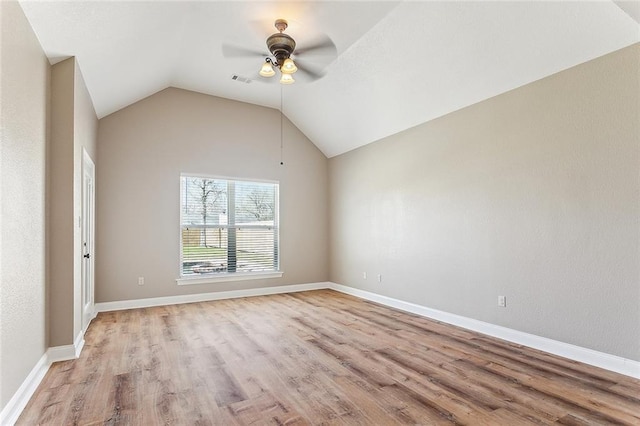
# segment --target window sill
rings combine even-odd
[[[239,281],[263,279],[278,278],[283,276],[283,271],[273,271],[271,272],[254,272],[217,274],[214,274],[196,277],[184,277],[176,279],[177,285],[184,285],[207,284],[225,282]]]

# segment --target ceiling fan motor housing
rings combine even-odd
[[[281,66],[285,59],[289,58],[295,49],[296,44],[294,39],[290,36],[284,33],[275,33],[268,37],[267,42],[267,46],[269,50],[276,59],[278,66]]]

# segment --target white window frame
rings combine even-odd
[[[184,177],[201,178],[241,182],[262,183],[277,184],[276,201],[277,208],[275,210],[274,224],[277,230],[278,248],[278,255],[277,270],[273,271],[247,272],[220,272],[195,276],[186,276],[182,275],[183,265],[183,248],[182,227],[183,217],[182,200],[180,199],[178,203],[180,211],[178,228],[180,249],[179,252],[178,277],[175,282],[179,285],[207,284],[216,283],[277,278],[282,277],[284,273],[280,268],[280,259],[281,259],[279,230],[280,232],[279,213],[280,204],[279,195],[280,182],[275,180],[253,179],[221,176],[200,174],[196,173],[180,173],[180,181]],[[182,188],[180,188],[178,196],[181,197],[182,193]]]

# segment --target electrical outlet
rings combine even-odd
[[[506,307],[506,296],[498,296],[498,306],[501,307]]]
[[[363,272],[363,279],[365,279],[366,281],[367,277],[367,273],[365,272]]]
[[[139,286],[143,286],[144,284],[144,277],[138,277],[138,284]]]
[[[381,283],[382,279],[382,278],[381,274],[378,274],[377,277],[378,282]]]

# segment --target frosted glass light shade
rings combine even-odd
[[[281,72],[287,74],[292,74],[296,72],[297,71],[297,67],[292,59],[288,58],[286,59],[285,59],[281,67]]]
[[[283,73],[281,76],[280,83],[283,84],[293,84],[295,81],[292,75]]]
[[[259,75],[263,76],[264,77],[270,77],[276,74],[273,68],[271,63],[269,61],[265,61],[265,62],[262,66],[260,72],[259,70]]]

